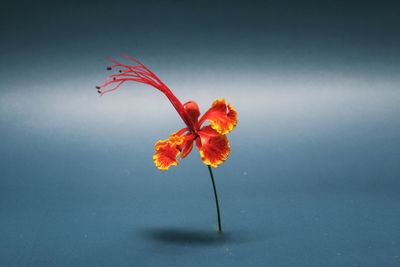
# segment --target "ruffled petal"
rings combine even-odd
[[[230,147],[229,142],[226,136],[219,133],[210,126],[204,126],[198,133],[200,138],[196,140],[196,145],[199,150],[201,158],[204,164],[209,165],[213,167],[217,167],[227,159],[230,153]]]
[[[185,158],[186,156],[190,154],[191,150],[192,150],[195,137],[195,135],[190,133],[184,137],[185,139],[182,145],[182,151],[181,156],[180,154],[181,159]]]
[[[198,129],[197,128],[198,119],[200,115],[200,111],[198,106],[196,102],[192,100],[190,100],[183,105],[184,107],[184,109],[189,119],[193,125],[193,126],[195,129],[192,130]]]
[[[153,160],[157,168],[161,170],[168,170],[170,166],[176,166],[178,163],[177,157],[179,156],[181,150],[180,148],[184,141],[184,138],[179,132],[171,134],[169,138],[165,140],[159,140],[155,145],[155,152],[153,156]]]
[[[211,107],[203,116],[199,122],[200,126],[205,120],[209,120],[211,124],[211,127],[219,133],[223,135],[227,134],[234,129],[237,124],[238,119],[236,110],[228,103],[227,105],[224,98],[218,99],[214,101]]]

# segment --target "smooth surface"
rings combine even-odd
[[[0,266],[9,266],[303,266],[307,267],[332,266],[400,266],[400,164],[400,120],[398,4],[375,5],[369,2],[340,4],[336,2],[295,4],[287,3],[242,4],[236,2],[221,4],[148,3],[92,1],[20,4],[10,2],[1,9],[0,116]],[[227,162],[214,171],[220,202],[224,235],[216,234],[215,204],[207,167],[202,164],[197,151],[167,172],[159,172],[152,163],[153,144],[184,125],[170,104],[159,92],[143,85],[129,84],[117,92],[99,98],[94,89],[108,74],[106,56],[119,58],[120,51],[137,57],[157,73],[182,101],[195,99],[204,113],[215,98],[225,97],[239,112],[239,125],[229,136],[232,152]]]

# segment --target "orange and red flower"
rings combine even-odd
[[[237,124],[237,112],[231,105],[226,103],[225,99],[216,99],[209,110],[200,117],[200,111],[198,105],[193,101],[189,101],[184,104],[181,103],[171,91],[156,75],[140,62],[135,59],[125,55],[125,57],[135,62],[138,65],[132,66],[123,64],[114,60],[110,60],[115,64],[106,69],[110,70],[114,68],[119,68],[119,73],[111,75],[102,85],[97,87],[98,91],[101,95],[114,91],[126,81],[133,81],[147,84],[156,88],[165,94],[172,104],[184,122],[186,127],[170,135],[168,139],[156,141],[153,160],[157,168],[161,170],[167,170],[171,166],[177,166],[179,156],[183,160],[192,150],[195,143],[204,164],[214,167],[217,167],[227,159],[230,153],[230,146],[226,135],[234,129]],[[112,84],[116,84],[113,88],[106,90],[102,90]],[[209,125],[202,126],[208,121]]]

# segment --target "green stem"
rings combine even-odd
[[[217,212],[218,228],[218,233],[222,233],[221,220],[220,215],[220,211],[218,197],[215,184],[213,173],[211,168],[209,164],[208,166],[207,164],[210,175],[213,187],[214,194],[215,198]]]

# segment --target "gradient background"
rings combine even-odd
[[[161,2],[110,1],[40,2],[3,1],[0,13],[1,28],[0,57],[0,266],[339,266],[400,266],[400,163],[400,70],[400,4],[382,1],[248,2],[165,1]],[[215,207],[207,168],[200,162],[197,151],[168,172],[159,172],[152,163],[153,144],[184,125],[170,104],[158,91],[140,84],[126,84],[117,92],[99,98],[94,87],[106,78],[107,56],[121,59],[120,51],[136,57],[147,65],[184,101],[194,98],[204,112],[216,98],[225,97],[239,112],[239,125],[229,136],[233,150],[228,161],[215,171],[220,198],[225,236],[218,238],[215,234]]]

